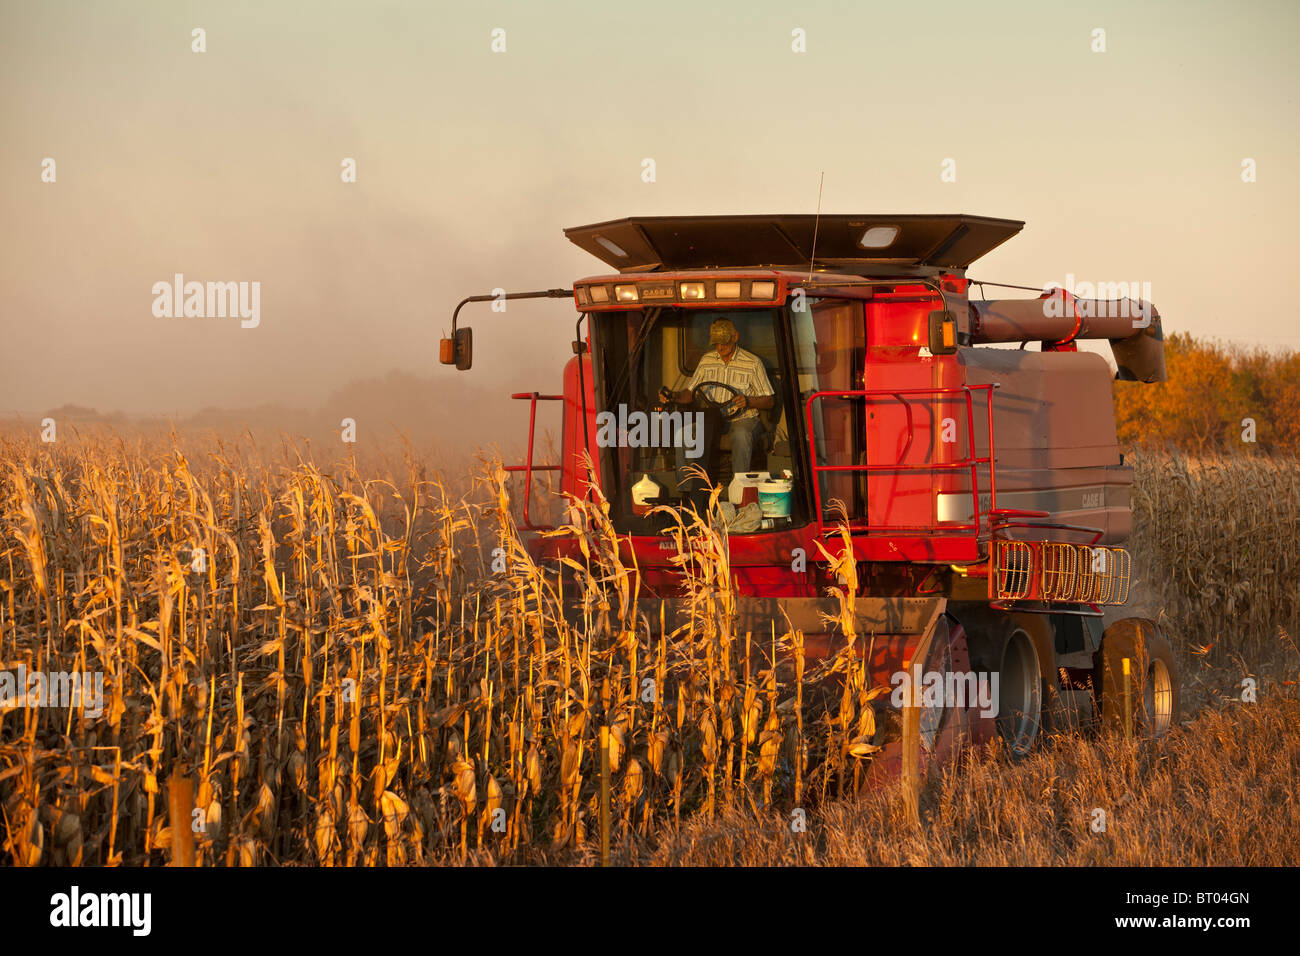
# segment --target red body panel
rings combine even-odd
[[[586,461],[590,460],[596,484],[600,484],[600,464],[595,445],[597,407],[595,402],[593,377],[589,353],[572,357],[565,365],[563,379],[563,415],[562,444],[563,450],[561,491],[579,497],[586,495],[588,486]],[[585,431],[582,412],[584,405],[587,411]]]

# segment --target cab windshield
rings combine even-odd
[[[682,309],[667,307],[601,314],[593,324],[599,406],[596,441],[601,457],[601,471],[616,528],[625,533],[651,534],[672,524],[670,515],[650,513],[656,505],[705,509],[711,487],[722,485],[723,512],[733,535],[768,531],[806,522],[806,482],[796,445],[800,434],[792,401],[789,331],[784,309]]]

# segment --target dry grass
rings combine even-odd
[[[711,824],[702,820],[636,861],[663,865],[1042,866],[1295,866],[1300,832],[1300,809],[1295,796],[1300,783],[1300,701],[1271,689],[1257,703],[1207,711],[1160,742],[1135,748],[1118,738],[1063,737],[1046,742],[1038,752],[1019,762],[992,751],[931,778],[922,798],[920,829],[907,823],[891,793],[837,802],[809,815],[805,832],[795,832],[789,816],[730,814]],[[1098,809],[1105,812],[1105,831],[1094,831]]]
[[[103,671],[106,696],[103,718],[52,708],[16,708],[0,715],[0,842],[12,863],[161,864],[173,856],[165,786],[173,776],[191,779],[200,823],[194,845],[200,865],[581,862],[594,858],[599,726],[611,726],[615,857],[626,861],[937,862],[1126,862],[1177,853],[1200,862],[1244,862],[1269,794],[1294,793],[1295,739],[1264,762],[1265,742],[1294,725],[1294,700],[1270,683],[1260,704],[1220,711],[1243,663],[1277,650],[1276,627],[1295,628],[1293,507],[1287,549],[1254,546],[1187,585],[1178,554],[1204,555],[1249,531],[1239,510],[1205,508],[1224,488],[1238,488],[1264,522],[1296,500],[1296,465],[1185,466],[1142,460],[1137,505],[1157,600],[1191,638],[1214,619],[1218,638],[1193,664],[1207,711],[1169,740],[1136,754],[1116,741],[1063,740],[1016,766],[996,754],[929,784],[922,804],[925,839],[902,831],[885,796],[862,804],[832,799],[853,786],[872,726],[871,696],[861,664],[845,656],[804,672],[797,633],[736,634],[727,544],[715,521],[685,521],[674,532],[694,605],[689,625],[672,631],[646,615],[601,503],[583,505],[588,519],[561,531],[576,538],[585,560],[570,563],[563,578],[535,567],[515,530],[507,474],[487,461],[469,485],[452,489],[407,451],[395,469],[384,459],[319,466],[289,445],[270,463],[248,445],[136,444],[104,437],[45,445],[26,437],[0,438],[0,669]],[[1078,813],[1112,806],[1110,835],[1092,839]],[[1271,825],[1294,846],[1297,829],[1290,803]],[[1240,625],[1225,626],[1222,590],[1233,589]],[[796,836],[785,823],[794,807],[808,812],[808,833]],[[1120,839],[1142,809],[1142,843]],[[837,695],[829,707],[814,704],[831,674]],[[729,858],[720,848],[739,838],[750,849]],[[1257,846],[1264,860],[1289,851]]]

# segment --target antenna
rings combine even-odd
[[[822,198],[822,194],[824,183],[824,171],[822,169],[819,182],[819,191],[817,207],[817,213],[815,218],[814,233],[810,258],[810,268],[807,282],[811,282],[815,260],[815,253],[819,223]]]

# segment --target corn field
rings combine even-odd
[[[407,451],[400,475],[350,459],[322,468],[290,447],[271,464],[242,447],[136,443],[103,436],[57,447],[18,437],[0,438],[0,670],[103,673],[102,714],[50,706],[0,710],[0,846],[14,865],[335,865],[587,861],[596,853],[601,727],[608,726],[613,840],[624,847],[670,846],[683,827],[720,818],[819,806],[858,787],[878,729],[864,665],[849,654],[805,664],[801,634],[774,624],[767,633],[737,633],[726,537],[719,521],[679,519],[673,535],[690,596],[689,623],[673,628],[643,607],[633,568],[624,565],[604,501],[570,503],[581,518],[554,533],[574,538],[584,560],[567,561],[561,573],[534,565],[515,527],[508,473],[486,461],[468,486],[451,489]],[[1135,514],[1166,563],[1153,563],[1153,584],[1177,593],[1171,610],[1180,622],[1206,617],[1232,593],[1244,618],[1232,639],[1246,642],[1295,608],[1297,471],[1294,464],[1187,465],[1141,460]],[[854,564],[827,553],[840,572],[841,627],[853,627]],[[1267,545],[1252,529],[1286,517],[1290,538]],[[1259,509],[1208,506],[1230,488]],[[1221,548],[1228,537],[1240,544],[1225,567]]]
[[[410,457],[402,477],[363,477],[353,460],[326,471],[294,454],[272,467],[218,446],[194,466],[178,446],[128,448],[122,441],[83,442],[75,451],[5,438],[0,486],[5,536],[0,558],[0,666],[34,671],[103,672],[102,715],[74,709],[12,707],[0,715],[0,780],[5,850],[14,864],[141,865],[191,857],[201,865],[398,865],[447,860],[536,860],[591,852],[598,786],[600,725],[609,726],[615,836],[622,841],[658,838],[694,814],[815,801],[857,783],[875,724],[863,664],[846,657],[805,669],[799,633],[737,634],[730,626],[735,598],[724,539],[707,520],[678,525],[679,562],[692,587],[691,623],[673,630],[639,609],[639,594],[601,502],[574,503],[587,518],[557,532],[575,536],[584,558],[559,575],[536,567],[515,531],[506,472],[489,463],[459,499]],[[838,674],[843,697],[816,722],[806,722],[804,690]],[[169,799],[178,799],[191,832],[172,833]]]
[[[1270,655],[1279,633],[1300,634],[1300,463],[1294,459],[1253,456],[1194,459],[1162,453],[1136,455],[1133,506],[1135,530],[1128,546],[1138,556],[1146,573],[1141,584],[1149,611],[1165,610],[1189,645],[1210,649],[1218,658],[1230,652],[1254,660]]]

